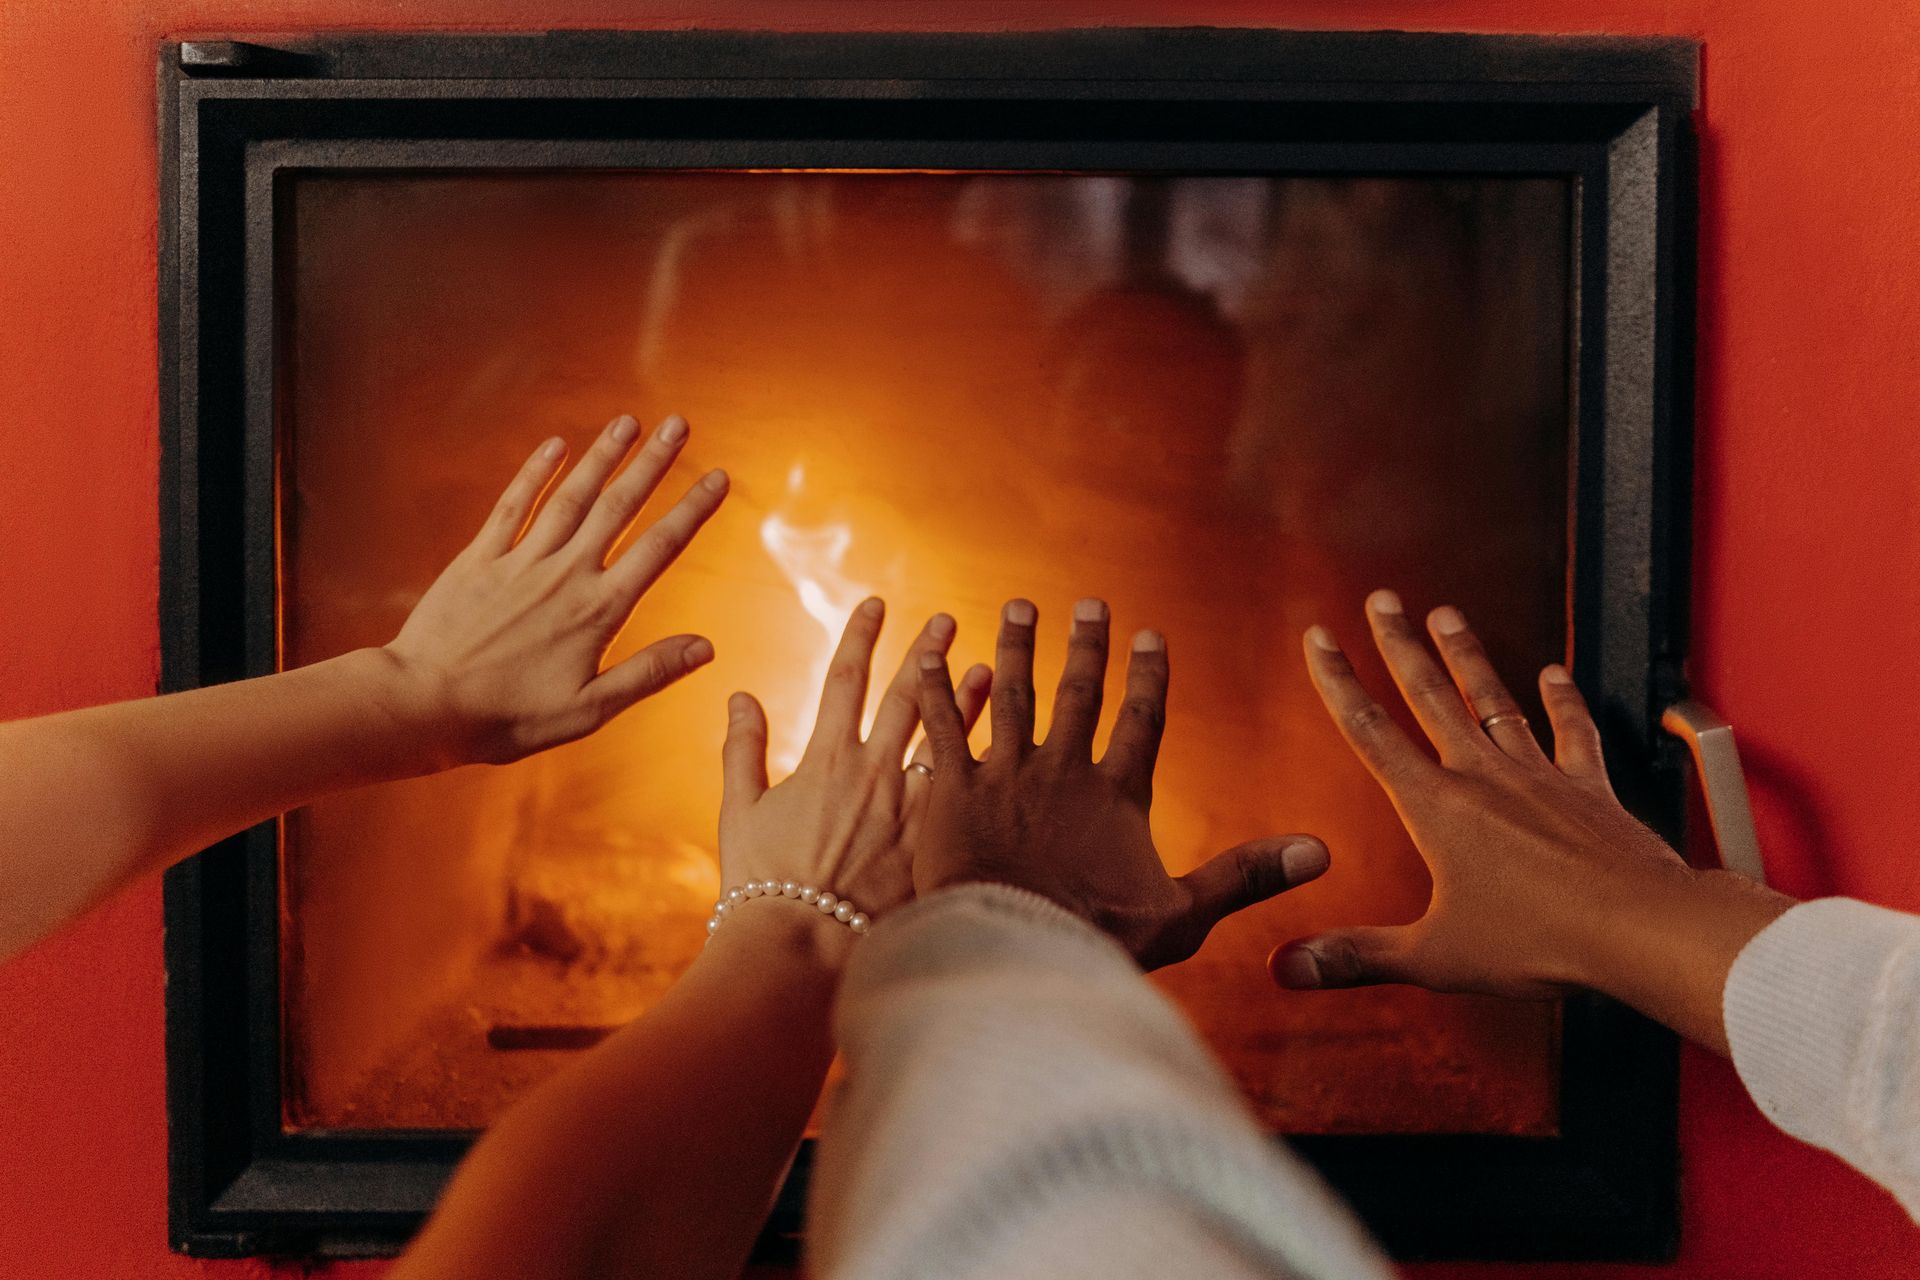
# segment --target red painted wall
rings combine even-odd
[[[269,0],[0,0],[0,638],[0,716],[27,714],[151,692],[157,675],[154,43],[167,34],[395,26],[506,29],[617,25],[946,29],[1167,23],[1684,34],[1706,39],[1695,673],[1701,688],[1740,728],[1773,877],[1796,893],[1846,893],[1920,910],[1918,740],[1908,724],[1920,662],[1920,438],[1909,419],[1920,398],[1920,204],[1920,8],[1881,0],[1304,0],[1300,2],[765,0]],[[75,930],[0,972],[0,1274],[45,1277],[274,1274],[262,1264],[205,1264],[171,1257],[164,1240],[164,1132],[159,892],[152,884],[101,910]],[[1693,1054],[1684,1073],[1685,1243],[1673,1277],[1888,1277],[1920,1273],[1920,1238],[1885,1196],[1765,1126],[1724,1064]],[[1645,1275],[1639,1268],[1530,1268],[1553,1277]],[[1427,1277],[1493,1276],[1511,1269],[1455,1265],[1419,1269]]]

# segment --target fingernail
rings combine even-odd
[[[623,445],[631,443],[637,436],[640,424],[631,415],[621,415],[610,424],[609,433],[615,442]]]
[[[921,655],[919,664],[922,671],[938,671],[944,664],[943,656],[936,652],[926,652]]]
[[[714,649],[710,641],[702,637],[691,640],[683,649],[683,657],[689,666],[699,666],[711,661],[714,656]]]
[[[1387,589],[1379,589],[1369,595],[1365,605],[1371,612],[1387,615],[1399,615],[1403,613],[1403,605],[1397,593]]]
[[[1546,683],[1556,685],[1572,684],[1570,673],[1563,665],[1556,663],[1545,667],[1542,672],[1542,678]]]
[[[1097,623],[1106,621],[1108,617],[1108,607],[1104,601],[1088,597],[1077,602],[1073,609],[1073,619],[1078,622]]]
[[[1161,653],[1167,648],[1167,638],[1156,631],[1135,631],[1133,635],[1133,652],[1138,653]]]
[[[670,445],[677,444],[687,436],[688,428],[685,419],[676,414],[668,417],[659,428],[658,439],[663,443]]]
[[[1031,602],[1023,599],[1015,599],[1006,604],[1003,615],[1005,621],[1017,626],[1029,626],[1034,624],[1037,618],[1037,610]]]
[[[955,619],[944,613],[936,613],[927,623],[926,631],[930,638],[943,642],[949,639],[955,633],[956,627]]]
[[[1434,610],[1430,617],[1430,623],[1434,631],[1442,635],[1455,635],[1465,630],[1467,625],[1465,618],[1459,610],[1451,606],[1443,606]]]
[[[729,475],[723,469],[716,469],[708,474],[702,482],[706,488],[714,492],[721,492],[727,489],[729,482]]]
[[[1291,989],[1317,989],[1323,983],[1318,958],[1305,946],[1289,946],[1275,951],[1269,959],[1270,974],[1280,986]]]
[[[1289,885],[1298,885],[1318,877],[1327,870],[1330,862],[1329,854],[1324,846],[1315,841],[1299,841],[1288,846],[1282,851],[1281,862]]]
[[[882,599],[878,597],[868,597],[859,607],[859,612],[868,619],[878,619],[883,616],[885,607]]]
[[[1341,651],[1332,633],[1323,626],[1317,624],[1309,628],[1306,634],[1309,641],[1317,648],[1324,651],[1336,653]]]
[[[545,443],[541,451],[541,456],[548,461],[556,461],[564,455],[566,448],[565,442],[562,438],[554,437]]]

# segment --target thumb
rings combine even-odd
[[[1227,916],[1322,875],[1331,861],[1325,844],[1312,835],[1292,834],[1257,839],[1232,847],[1178,879],[1191,895],[1194,915],[1206,930]]]
[[[1287,989],[1333,989],[1414,980],[1408,973],[1407,927],[1358,927],[1329,931],[1275,948],[1268,960],[1269,973],[1276,984]]]
[[[728,728],[722,751],[723,777],[722,810],[753,805],[769,787],[766,760],[768,726],[764,710],[752,695],[740,691],[730,698],[728,706]]]

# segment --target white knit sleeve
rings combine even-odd
[[[1843,898],[1805,902],[1782,915],[1750,941],[1733,964],[1724,993],[1725,1024],[1736,1069],[1762,1111],[1785,1132],[1832,1152],[1891,1191],[1911,1216],[1920,1221],[1920,918]]]
[[[860,947],[840,993],[836,1020],[849,1073],[825,1124],[807,1227],[812,1271],[831,1280],[969,1280],[1029,1275],[1037,1259],[1056,1280],[1206,1275],[1382,1280],[1391,1273],[1352,1218],[1311,1172],[1259,1132],[1227,1078],[1177,1011],[1112,941],[1042,898],[1011,888],[975,885],[934,894],[876,926]]]

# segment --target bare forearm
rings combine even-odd
[[[145,872],[162,868],[206,845],[329,791],[418,773],[431,766],[432,754],[413,728],[392,662],[379,650],[364,650],[295,671],[160,698],[121,703],[0,725],[0,960],[15,953]]]
[[[1631,879],[1624,877],[1611,906],[1591,913],[1592,928],[1581,945],[1586,957],[1582,981],[1721,1055],[1729,1054],[1721,1000],[1733,961],[1752,938],[1793,904],[1794,900],[1725,871],[1694,871],[1677,865],[1651,873],[1637,869]]]
[[[661,1004],[520,1103],[481,1141],[460,1169],[433,1218],[395,1272],[396,1280],[481,1275],[559,1280],[610,1275],[722,1278],[738,1274],[786,1173],[831,1063],[830,1006],[849,932],[833,922],[769,906],[739,912]]]

